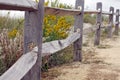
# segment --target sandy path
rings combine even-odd
[[[103,43],[102,41],[102,45],[106,45],[109,47],[103,48],[95,48],[94,46],[93,50],[89,50],[90,49],[92,48],[90,47],[87,49],[85,48],[87,51],[88,49],[87,53],[84,56],[85,60],[82,63],[78,62],[74,62],[70,64],[66,64],[62,66],[53,68],[54,69],[58,71],[59,73],[60,74],[56,76],[51,79],[49,78],[44,80],[120,80],[120,36],[119,38],[110,40],[109,39],[104,41]]]
[[[118,66],[120,66],[120,38],[115,39],[117,40],[106,40],[106,44],[111,46],[111,48],[103,49],[97,49],[97,51],[99,55],[97,56],[104,58],[105,62]]]
[[[102,59],[103,63],[94,65],[92,68],[94,67],[93,71],[94,69],[96,72],[93,72],[94,73],[90,76],[96,75],[95,76],[97,75],[99,77],[95,78],[94,76],[95,79],[96,80],[120,80],[120,37],[119,37],[116,39],[109,40],[109,39],[105,41],[103,45],[109,45],[110,47],[111,48],[101,49],[98,48],[96,49],[97,55],[96,54],[97,57]],[[92,73],[92,71],[88,73],[92,74],[90,73]],[[94,79],[88,79],[90,80],[94,80]]]
[[[109,39],[108,39],[104,41],[103,41],[101,46],[105,46],[102,48],[103,47],[96,48],[96,53],[98,53],[94,56],[98,62],[92,64],[91,62],[90,66],[91,64],[91,67],[88,72],[88,74],[86,80],[120,80],[120,37],[117,38]],[[106,49],[105,47],[106,45]]]

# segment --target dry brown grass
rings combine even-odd
[[[102,64],[98,65],[99,64],[92,64],[92,66],[90,70],[89,71],[88,76],[86,80],[118,80],[118,76],[119,76],[117,72],[114,72],[110,66]]]
[[[0,75],[15,63],[18,58],[22,55],[23,51],[23,40],[21,35],[17,34],[17,36],[13,39],[9,38],[8,35],[8,30],[7,29],[3,29],[5,30],[1,31],[0,36],[0,49],[1,47],[0,52]]]

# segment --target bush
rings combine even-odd
[[[46,15],[48,16],[45,16],[44,21],[43,36],[43,38],[44,36],[46,40],[45,41],[45,42],[48,41],[46,42],[60,39],[63,39],[67,37],[71,26],[73,24],[71,23],[70,22],[71,19],[72,21],[71,17],[62,17],[50,15]]]
[[[96,16],[94,15],[88,14],[84,14],[84,22],[87,23],[95,24],[96,22]]]

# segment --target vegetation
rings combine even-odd
[[[45,15],[44,21],[43,36],[44,38],[45,36],[45,42],[48,41],[46,42],[60,39],[63,39],[67,37],[71,27],[71,25],[73,25],[74,18],[71,16],[61,16],[49,15]],[[45,6],[49,6],[48,5],[52,7],[67,8],[71,8],[71,7],[65,4],[59,3],[59,1],[57,0],[52,1],[54,2],[49,2],[49,0],[45,3]]]
[[[84,14],[84,21],[85,23],[89,23],[94,25],[96,22],[96,15],[86,14]]]
[[[72,27],[74,21],[74,17],[72,16],[61,16],[49,15],[45,15],[44,22],[43,32],[44,42],[47,42],[55,40],[63,39],[67,37],[71,28],[71,25]],[[57,52],[57,53],[47,57],[48,58],[44,57],[43,60],[43,66],[42,70],[46,71],[47,69],[53,66],[62,64],[69,61],[71,59],[70,55],[66,54],[66,52],[62,53],[61,51],[59,52]],[[48,5],[52,7],[67,8],[67,9],[70,8],[68,9],[73,8],[65,4],[59,3],[59,1],[57,0],[55,0],[52,2],[47,1],[45,4],[45,6],[49,6]]]
[[[18,33],[17,33],[15,38],[13,39],[14,38],[9,38],[8,33],[9,33],[8,29],[4,29],[0,34],[0,75],[12,65],[13,65],[16,60],[20,57],[23,51],[23,41],[21,40],[23,40],[21,35]]]
[[[18,19],[10,18],[9,15],[10,17],[9,12],[7,16],[0,16],[1,21],[0,22],[0,75],[4,72],[9,68],[10,68],[10,66],[14,64],[17,59],[22,55],[23,51],[23,33],[22,35],[24,23],[24,19],[20,18],[19,19],[17,18]],[[43,37],[45,38],[44,42],[49,41],[60,39],[63,39],[67,37],[70,29],[72,27],[69,27],[73,24],[73,20],[74,18],[70,16],[62,16],[64,17],[59,16],[49,15],[45,15],[44,21],[43,34],[44,34]],[[46,68],[46,64],[47,65],[50,64],[49,66],[47,66],[48,68],[51,65],[53,65],[52,63],[54,63],[56,59],[56,57],[58,58],[59,56],[59,61],[56,61],[56,65],[67,61],[60,61],[62,60],[66,60],[67,55],[65,56],[61,56],[61,54],[56,56],[56,54],[52,56],[47,56],[43,58],[43,68],[41,69],[45,70]],[[53,2],[51,2],[51,6],[58,7],[58,6],[62,8],[69,8],[69,6],[62,4],[58,5],[59,4],[57,0]],[[46,4],[47,3],[48,5],[48,2],[44,3]],[[57,5],[54,5],[55,4],[57,3]],[[49,61],[50,59],[50,63]]]
[[[17,59],[22,55],[23,51],[23,33],[22,35],[24,23],[24,19],[20,18],[19,19],[9,18],[9,12],[7,16],[0,16],[0,75],[7,70],[10,66],[14,64]],[[44,19],[44,23],[43,32],[44,42],[47,42],[55,40],[63,39],[67,37],[72,26],[74,22],[74,17],[72,16],[62,16],[49,15],[45,15]],[[71,46],[68,49],[58,52],[55,54],[48,56],[44,57],[43,60],[43,66],[42,70],[46,70],[45,71],[49,68],[53,66],[59,65],[64,63],[68,63],[68,62],[72,61],[73,55],[72,53],[73,49]],[[45,6],[49,6],[48,5],[52,7],[66,8],[68,9],[72,8],[70,4],[70,6],[65,4],[60,3],[58,2],[60,1],[56,0],[51,2],[47,1],[45,4]],[[95,20],[95,16],[93,15],[86,14],[84,18],[84,22],[88,23],[89,21],[92,24],[94,24]]]

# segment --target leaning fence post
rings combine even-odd
[[[95,34],[95,38],[94,45],[99,45],[100,43],[100,37],[101,29],[102,17],[102,3],[100,2],[98,3],[97,4],[97,10],[100,11],[97,15],[96,28],[97,28]]]
[[[110,13],[112,14],[109,15],[109,19],[108,32],[108,38],[111,38],[112,36],[112,31],[113,21],[114,9],[113,7],[110,7]]]
[[[80,9],[81,13],[79,15],[75,15],[75,19],[74,28],[75,32],[77,29],[80,29],[80,37],[74,44],[74,61],[82,61],[82,46],[83,32],[83,23],[84,9],[84,0],[76,0],[76,4],[75,7],[76,9]]]
[[[24,35],[24,53],[28,52],[29,51],[30,51],[29,47],[30,49],[29,45],[33,45],[30,43],[34,43],[38,48],[37,56],[38,56],[36,63],[28,73],[24,76],[22,80],[41,80],[41,67],[42,59],[41,55],[42,51],[41,53],[42,49],[42,32],[43,34],[42,29],[43,22],[44,12],[44,0],[40,0],[40,2],[38,4],[38,10],[36,11],[26,11],[25,14],[25,20]]]
[[[114,30],[115,35],[118,35],[119,33],[119,9],[117,9],[116,11],[116,15],[115,28],[115,32]]]

